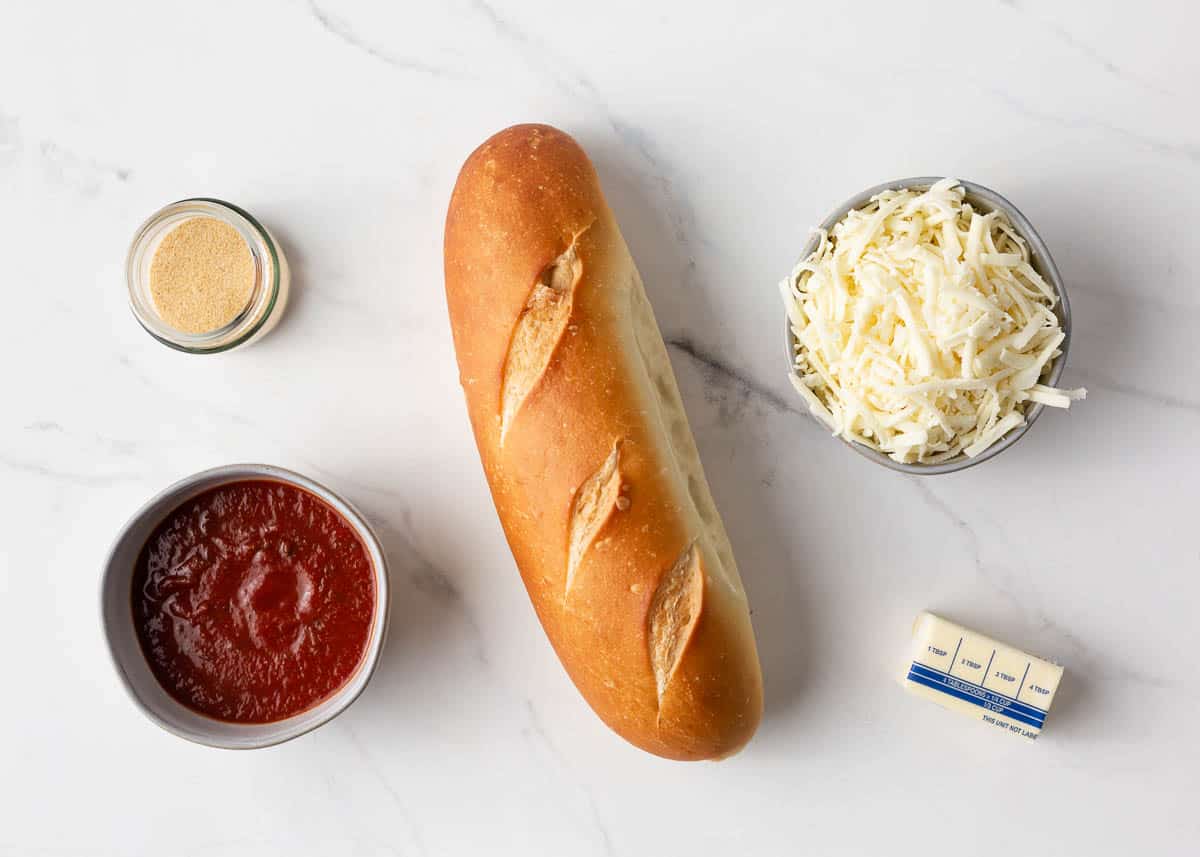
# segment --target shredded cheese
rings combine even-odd
[[[1054,311],[1058,296],[1032,266],[1028,247],[1002,212],[976,212],[955,179],[942,179],[927,190],[908,189],[879,193],[862,209],[852,211],[828,233],[820,231],[818,248],[801,262],[780,286],[797,344],[791,381],[814,415],[835,434],[871,447],[902,463],[937,463],[962,454],[974,458],[1024,422],[1028,402],[1063,408],[1086,396],[1086,389],[1059,390],[1040,383],[1059,355],[1064,336]]]

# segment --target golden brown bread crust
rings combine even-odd
[[[756,730],[762,707],[761,675],[745,597],[724,529],[709,494],[670,365],[638,274],[587,156],[571,137],[546,125],[518,125],[500,132],[475,150],[462,168],[449,205],[445,235],[446,292],[462,383],[481,459],[506,536],[539,618],[570,677],[597,714],[622,737],[653,754],[675,759],[721,758],[739,750]]]

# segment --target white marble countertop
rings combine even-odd
[[[1200,15],[1190,4],[1068,2],[781,4],[606,3],[572,10],[555,3],[126,2],[4,4],[0,28],[0,276],[7,305],[0,414],[0,645],[5,704],[0,715],[0,855],[922,854],[1185,854],[1200,850],[1200,648],[1198,258]],[[648,286],[751,598],[768,700],[761,731],[742,755],[721,764],[668,764],[625,746],[592,715],[563,674],[533,615],[488,497],[459,391],[442,290],[441,231],[449,191],[463,157],[494,130],[535,119],[572,131],[591,153]],[[971,178],[1005,193],[1038,225],[1069,285],[1076,326],[1065,382],[1091,391],[1070,413],[1047,413],[1017,447],[976,470],[924,480],[893,474],[850,453],[804,419],[784,376],[777,281],[789,270],[810,226],[848,195],[884,179],[932,173]],[[107,661],[97,611],[98,566],[119,525],[153,492],[200,468],[246,459],[282,464],[322,480],[364,508],[382,531],[393,566],[393,630],[375,681],[347,714],[313,734],[272,750],[236,754],[192,746],[157,730],[128,703]],[[192,194],[225,197],[252,210],[281,237],[295,269],[295,300],[277,331],[251,350],[209,359],[174,354],[145,336],[126,308],[122,256],[135,227],[160,204]],[[1067,665],[1067,677],[1042,741],[1027,745],[902,693],[894,679],[914,614],[929,607]]]

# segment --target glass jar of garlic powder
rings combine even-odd
[[[139,228],[129,248],[126,267],[130,306],[142,328],[165,345],[187,353],[208,354],[227,351],[253,343],[272,329],[283,313],[289,293],[290,277],[285,255],[267,229],[243,209],[217,199],[196,198],[175,202],[158,211]]]

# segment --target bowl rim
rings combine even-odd
[[[1006,214],[1019,234],[1029,245],[1032,265],[1055,290],[1059,299],[1053,310],[1065,337],[1059,347],[1061,353],[1054,361],[1046,380],[1049,385],[1056,385],[1065,369],[1071,338],[1071,310],[1065,284],[1047,246],[1028,218],[1009,200],[992,189],[972,181],[955,178],[956,184],[964,189],[967,202],[980,202],[980,210],[999,210]],[[885,454],[858,442],[834,435],[858,454],[891,470],[908,474],[927,476],[958,472],[988,461],[1013,446],[1026,434],[1046,406],[1034,402],[1026,411],[1024,424],[1013,429],[979,455],[971,458],[961,454],[947,461],[927,464],[897,462]],[[883,182],[860,192],[832,210],[812,233],[798,258],[803,261],[817,249],[819,241],[818,229],[829,231],[851,211],[867,204],[871,198],[884,191],[928,187],[946,177],[940,176],[918,176]],[[784,316],[786,353],[789,376],[794,374],[795,336],[789,315],[785,310]],[[801,413],[817,423],[816,417],[805,407]],[[791,272],[784,282],[790,282]]]
[[[390,610],[389,571],[383,545],[366,517],[349,501],[319,482],[287,468],[259,463],[235,463],[202,470],[174,482],[145,501],[122,525],[105,556],[99,586],[99,608],[108,659],[126,695],[147,719],[166,732],[195,744],[229,750],[252,750],[275,746],[302,736],[324,725],[342,713],[362,695],[376,671],[387,637]],[[110,588],[121,582],[115,578],[122,574],[131,580],[132,569],[119,568],[115,559],[130,531],[144,524],[152,514],[159,520],[199,492],[237,481],[255,479],[275,480],[308,491],[332,507],[348,521],[363,542],[372,561],[376,591],[376,605],[372,622],[372,635],[364,651],[362,662],[335,693],[308,709],[285,719],[266,723],[242,724],[218,720],[196,712],[166,693],[171,705],[231,729],[277,726],[277,730],[261,737],[232,741],[210,734],[186,729],[155,712],[141,696],[128,673],[122,656],[118,650],[106,601]],[[289,728],[285,725],[321,705],[329,705],[328,709],[311,722]],[[156,512],[165,503],[169,512]]]

